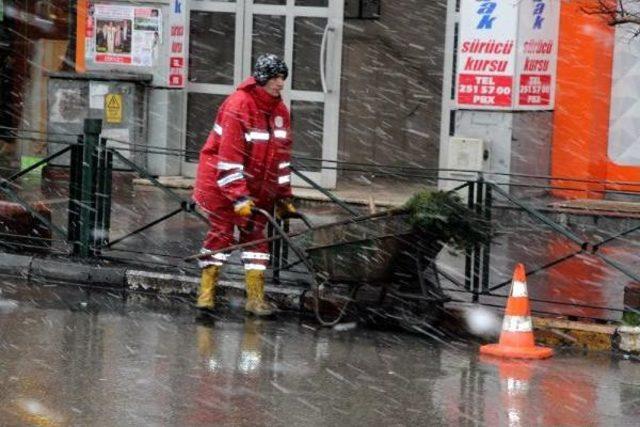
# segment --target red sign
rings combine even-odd
[[[170,68],[182,68],[184,65],[184,58],[182,57],[171,57],[170,60]]]
[[[467,105],[473,106],[504,107],[510,107],[512,104],[512,84],[513,80],[511,76],[505,76],[470,74],[460,74],[458,82],[458,104],[462,106]]]
[[[184,83],[183,80],[183,75],[179,74],[171,74],[169,77],[169,82],[170,86],[177,86],[182,87]]]
[[[182,10],[182,1],[178,0],[174,0],[170,15],[170,46],[171,55],[168,62],[168,87],[184,87],[187,78],[187,63],[185,57],[186,44],[185,23],[187,16]]]
[[[95,59],[96,62],[103,63],[126,64],[131,64],[132,61],[131,56],[121,56],[105,54],[96,54]]]
[[[522,74],[520,78],[519,105],[528,106],[546,106],[550,104],[551,95],[552,89],[551,85],[552,77],[551,75],[530,75]]]

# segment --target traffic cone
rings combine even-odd
[[[526,281],[524,265],[520,263],[515,268],[509,297],[507,303],[499,343],[481,346],[480,354],[509,358],[538,359],[547,358],[553,356],[553,350],[545,347],[535,346]]]

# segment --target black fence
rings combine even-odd
[[[88,261],[113,260],[134,263],[137,255],[154,255],[154,261],[141,260],[140,265],[154,265],[164,269],[197,270],[195,265],[185,266],[183,259],[192,253],[209,221],[191,200],[189,194],[169,188],[122,153],[126,150],[183,157],[186,151],[151,146],[122,148],[124,141],[118,141],[118,149],[112,147],[107,139],[100,138],[101,124],[99,120],[86,120],[83,135],[74,136],[76,142],[69,142],[69,135],[58,135],[66,141],[56,139],[56,135],[43,135],[4,128],[4,140],[65,143],[63,149],[16,173],[10,174],[0,182],[0,189],[6,200],[20,205],[38,222],[51,232],[51,237],[26,236],[5,230],[0,235],[0,243],[5,250],[18,253],[42,250],[42,245],[33,245],[34,240],[44,242],[50,254]],[[342,173],[359,173],[399,179],[419,180],[432,187],[443,181],[452,181],[452,190],[466,194],[467,206],[485,219],[496,236],[496,241],[477,245],[463,253],[463,267],[458,271],[435,265],[435,279],[450,284],[458,293],[470,295],[470,301],[487,303],[482,297],[505,298],[504,290],[512,282],[497,253],[506,252],[500,245],[500,239],[510,235],[513,241],[519,238],[517,227],[505,227],[503,219],[509,215],[527,218],[526,233],[561,240],[562,252],[531,257],[532,251],[522,250],[518,260],[528,265],[527,274],[532,277],[569,262],[598,263],[631,282],[640,283],[640,270],[636,259],[629,255],[638,242],[632,238],[640,228],[640,220],[631,215],[616,216],[600,213],[589,213],[591,218],[606,218],[610,226],[606,231],[596,224],[576,232],[576,227],[566,223],[566,214],[545,204],[552,190],[561,188],[553,185],[554,177],[491,173],[347,162],[335,162],[319,159],[296,157],[291,171],[311,187],[324,194],[347,218],[362,215],[362,209],[345,202],[310,179],[296,166],[311,161],[321,161],[325,168],[334,169]],[[141,222],[131,221],[132,226],[125,232],[113,237],[112,221],[114,216],[114,163],[115,159],[160,190],[166,203],[161,206],[166,210]],[[66,203],[60,214],[67,217],[63,224],[59,218],[47,217],[26,197],[20,182],[30,174],[68,152],[70,156],[67,176]],[[181,214],[195,218],[200,235],[181,251],[161,251],[150,246],[137,251],[122,244],[136,237],[143,236]],[[281,272],[297,270],[303,263],[281,239],[275,239],[271,244],[274,282],[281,282]],[[539,298],[539,302],[622,312],[625,308]],[[615,196],[636,198],[640,194],[631,189],[639,184],[615,182],[617,188],[628,186],[628,191],[607,191]],[[447,172],[463,172],[475,174],[475,179],[464,180],[447,177]],[[563,178],[564,182],[608,184],[591,180]],[[612,256],[607,249],[622,244],[622,256]],[[289,221],[277,223],[287,234],[290,230]],[[521,245],[525,250],[530,243],[525,241]],[[574,191],[584,191],[578,184]],[[565,185],[562,190],[573,190]]]

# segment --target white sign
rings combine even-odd
[[[91,81],[89,85],[89,94],[90,108],[104,110],[104,99],[105,95],[109,92],[109,85],[107,84]]]
[[[161,42],[162,26],[161,9],[104,4],[94,4],[93,8],[92,31],[86,33],[93,38],[92,52],[95,63],[118,64],[149,67],[153,66],[154,61],[157,57]]]
[[[518,96],[515,101],[517,109],[532,109],[539,110],[554,109],[556,76],[560,6],[560,0],[522,0],[520,6],[518,42]]]
[[[500,110],[553,109],[554,99],[560,0],[461,0],[456,83],[456,101],[459,108],[466,109]]]
[[[460,108],[503,109],[511,109],[513,102],[513,85],[516,66],[516,41],[518,14],[518,2],[514,0],[461,0],[456,85],[456,95],[457,103]]]

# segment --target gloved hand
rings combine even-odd
[[[295,215],[297,211],[295,207],[291,198],[284,198],[286,199],[281,199],[277,201],[276,208],[276,216],[281,219],[289,218]]]
[[[234,203],[234,210],[235,214],[241,217],[249,217],[252,213],[252,209],[256,206],[252,199],[246,198],[242,198]]]

